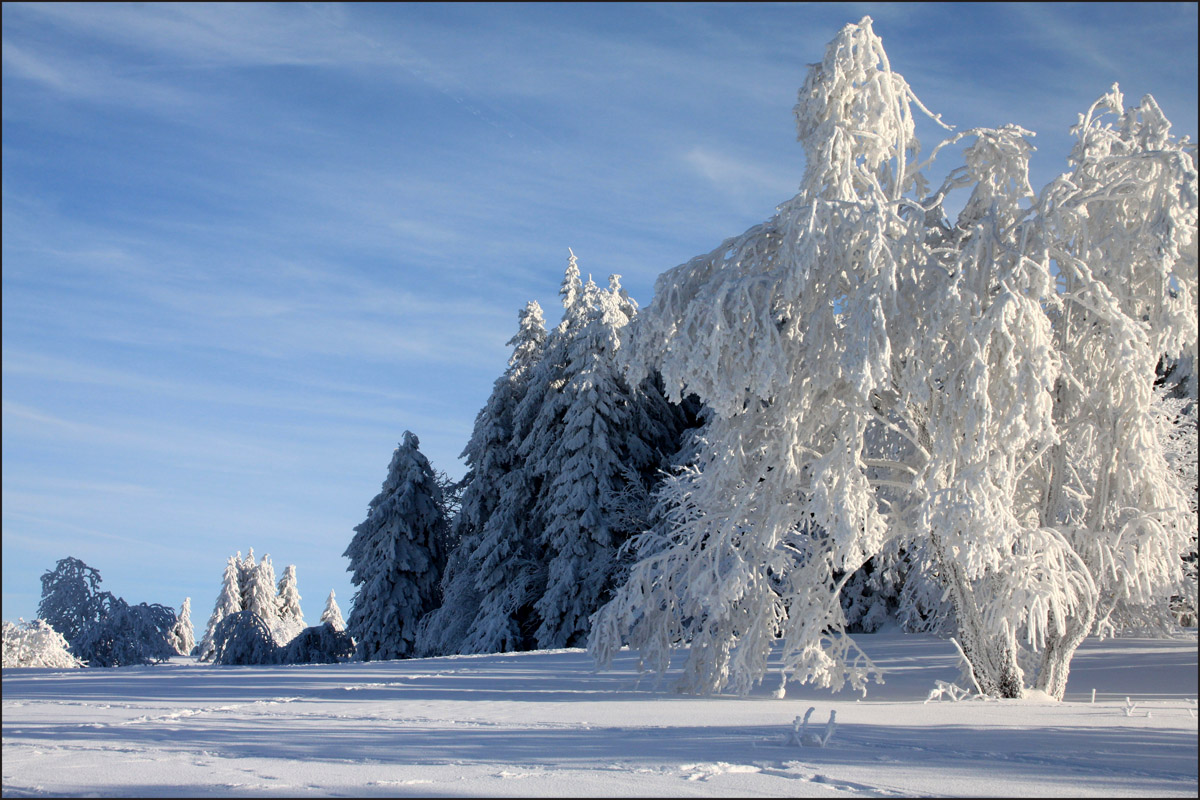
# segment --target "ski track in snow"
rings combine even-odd
[[[924,703],[935,681],[956,678],[952,645],[929,637],[881,635],[857,637],[876,663],[892,669],[884,686],[873,686],[867,698],[790,685],[787,700],[773,699],[768,685],[744,698],[680,696],[635,674],[636,655],[623,653],[613,671],[597,673],[579,650],[284,668],[216,668],[184,660],[154,669],[4,671],[3,792],[5,796],[387,795],[592,796],[719,796],[906,797],[939,795],[1196,796],[1196,642],[1123,640],[1086,643],[1074,665],[1066,702],[960,700]],[[837,710],[837,726],[826,748],[786,744],[794,718],[815,705],[819,732],[830,709]],[[1137,706],[1127,715],[1126,696]]]

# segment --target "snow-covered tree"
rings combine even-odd
[[[278,663],[285,664],[336,663],[351,660],[356,652],[354,642],[348,634],[329,623],[323,623],[320,625],[306,628],[293,638],[286,647],[281,649]]]
[[[176,651],[172,641],[172,633],[177,621],[173,610],[163,605],[142,603],[131,605],[105,591],[103,599],[103,610],[99,620],[85,629],[77,639],[73,649],[91,667],[113,667],[152,664],[168,660]]]
[[[3,656],[2,665],[5,670],[16,667],[67,668],[78,668],[86,664],[70,653],[66,639],[43,620],[37,619],[27,623],[21,620],[17,624],[7,621],[3,621]]]
[[[563,284],[564,318],[538,367],[541,405],[520,446],[527,478],[539,486],[532,515],[542,526],[539,540],[546,563],[545,586],[534,606],[541,623],[535,633],[539,648],[578,646],[588,637],[588,618],[608,597],[617,567],[616,556],[620,544],[647,524],[642,514],[630,514],[639,504],[629,502],[630,496],[647,495],[644,480],[676,449],[684,421],[648,380],[640,393],[630,389],[616,364],[621,332],[636,313],[636,306],[620,286],[618,275],[610,276],[608,289],[601,289],[590,279],[583,284],[573,252]]]
[[[327,599],[325,608],[320,618],[320,623],[329,623],[336,631],[345,631],[346,625],[335,598],[335,593],[332,589]]]
[[[240,594],[241,609],[249,608],[252,582],[257,569],[257,565],[253,548],[249,548],[247,557],[243,559],[239,550],[235,556],[238,575],[238,583]]]
[[[287,565],[283,577],[279,579],[276,599],[277,617],[272,626],[272,631],[278,644],[285,645],[295,636],[305,629],[306,625],[300,604],[301,598],[298,592],[295,565]]]
[[[762,678],[773,641],[783,637],[783,678],[864,689],[874,668],[844,633],[840,591],[862,565],[890,547],[921,554],[953,607],[958,638],[980,692],[1014,698],[1024,690],[1022,659],[1036,671],[1035,687],[1061,698],[1070,657],[1082,638],[1119,600],[1141,606],[1180,584],[1179,554],[1196,521],[1163,459],[1149,406],[1156,359],[1195,353],[1196,182],[1192,150],[1171,138],[1152,99],[1126,114],[1115,92],[1099,103],[1121,117],[1115,130],[1090,111],[1080,122],[1072,171],[1035,197],[1028,181],[1029,133],[1014,126],[957,133],[937,149],[970,140],[960,167],[931,195],[919,164],[913,112],[925,109],[890,65],[868,17],[841,30],[801,88],[795,116],[807,163],[800,193],[771,220],[660,276],[652,306],[637,318],[626,354],[634,376],[658,368],[671,397],[694,391],[712,413],[698,460],[666,483],[660,497],[670,523],[668,535],[640,540],[642,557],[616,599],[595,616],[591,650],[603,664],[625,640],[662,670],[673,645],[691,641],[683,689],[745,691]],[[953,227],[943,218],[942,198],[962,186],[972,192]]]
[[[402,443],[395,450],[381,492],[370,502],[367,519],[355,528],[355,534],[344,554],[350,561],[351,582],[359,587],[354,598],[347,629],[357,643],[358,656],[364,661],[413,657],[418,621],[436,605],[438,582],[446,558],[442,550],[447,522],[442,515],[442,496],[431,465],[419,450],[419,438],[406,430]]]
[[[189,655],[195,647],[194,629],[190,616],[191,605],[189,596],[184,601],[177,616],[176,622],[171,634],[171,643],[177,653],[181,655]]]
[[[255,612],[244,610],[226,616],[216,627],[213,637],[214,648],[213,663],[223,665],[269,665],[278,663],[282,650],[277,646],[266,621]]]
[[[98,621],[103,610],[103,593],[99,588],[101,577],[98,571],[76,558],[70,557],[57,561],[54,571],[48,571],[41,576],[42,594],[38,609],[39,618],[63,636],[72,645],[84,630]]]
[[[201,660],[211,660],[215,649],[214,634],[217,627],[225,617],[243,610],[240,582],[240,556],[231,556],[228,560],[223,576],[221,589],[207,624],[205,633],[200,643],[198,655]]]
[[[243,610],[248,610],[259,616],[269,627],[273,627],[279,618],[279,608],[276,596],[277,583],[272,562],[269,554],[264,554],[258,564],[249,572],[245,589]]]
[[[530,641],[527,621],[532,613],[538,567],[533,544],[536,540],[529,517],[532,487],[525,477],[522,458],[517,455],[514,439],[514,413],[527,391],[531,372],[541,359],[546,337],[541,305],[531,300],[518,314],[518,331],[508,343],[513,349],[506,372],[495,381],[491,395],[477,416],[471,438],[462,454],[468,468],[460,511],[453,521],[458,545],[450,555],[442,579],[442,604],[422,622],[422,651],[433,654],[501,652],[528,648]]]

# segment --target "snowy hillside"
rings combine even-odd
[[[790,685],[786,699],[774,699],[769,684],[746,696],[685,697],[636,674],[636,655],[621,652],[612,671],[597,673],[584,650],[569,650],[293,667],[213,667],[180,657],[163,666],[95,670],[10,669],[3,673],[3,796],[53,795],[144,796],[468,795],[507,796],[1195,796],[1197,791],[1197,640],[1123,639],[1085,642],[1073,663],[1065,701],[927,699],[936,682],[960,680],[952,644],[929,636],[882,634],[855,637],[878,665],[888,670],[885,686],[873,685],[867,698]],[[823,733],[832,710],[837,724],[825,748],[789,742],[794,720],[814,706],[811,730]]]

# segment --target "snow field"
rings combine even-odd
[[[520,796],[1195,796],[1197,791],[1196,640],[1127,639],[1086,642],[1074,662],[1065,702],[927,699],[936,682],[959,680],[953,645],[929,636],[879,634],[856,637],[867,653],[889,671],[886,684],[873,686],[867,697],[790,685],[786,699],[773,699],[770,681],[747,696],[681,696],[636,673],[636,654],[621,652],[611,671],[598,673],[582,650],[286,667],[211,667],[180,656],[167,665],[99,670],[6,669],[3,676],[3,792],[6,797],[50,795],[103,796],[430,796],[453,795]],[[821,732],[834,709],[838,727],[825,748],[786,744],[794,719],[815,706],[810,728]]]

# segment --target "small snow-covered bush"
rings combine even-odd
[[[320,625],[306,628],[293,638],[289,644],[281,650],[280,664],[337,663],[350,660],[354,655],[354,641],[345,631],[337,630],[329,621]]]
[[[30,622],[21,621],[17,624],[7,621],[3,621],[3,650],[2,665],[4,669],[16,667],[75,668],[84,666],[84,662],[69,653],[67,640],[43,620],[37,619]]]
[[[213,663],[225,665],[264,665],[278,663],[280,653],[269,627],[263,618],[251,611],[239,611],[223,618],[213,632]]]

